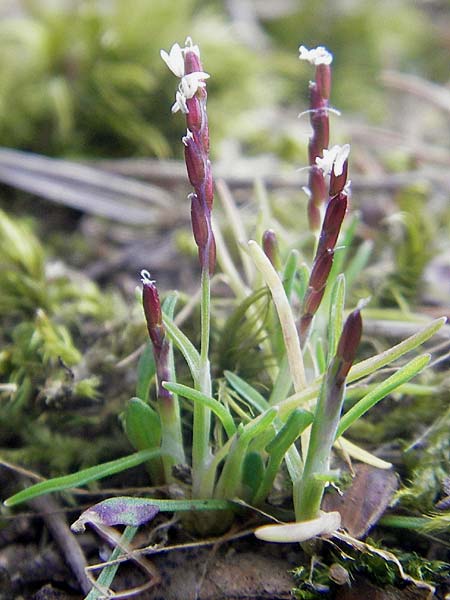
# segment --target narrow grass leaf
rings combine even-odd
[[[446,322],[446,316],[433,321],[415,334],[406,339],[398,344],[375,356],[360,362],[353,366],[349,373],[347,380],[348,383],[352,382],[367,376],[373,373],[377,370],[396,360],[405,354],[413,350],[431,338]]]
[[[170,293],[165,299],[162,305],[162,309],[164,314],[168,316],[173,321],[176,304],[178,300],[178,294],[176,293]]]
[[[238,394],[261,413],[269,407],[269,404],[265,398],[254,388],[240,377],[237,375],[229,371],[224,372],[225,377],[228,382]]]
[[[135,397],[130,399],[125,414],[125,430],[130,441],[137,450],[154,449],[159,447],[161,439],[161,423],[160,418],[154,409],[140,399]]]
[[[197,382],[199,378],[200,364],[200,355],[194,346],[187,337],[167,315],[163,315],[163,320],[167,333],[174,345],[183,355],[187,363],[194,381]]]
[[[328,363],[336,352],[337,346],[342,330],[344,318],[345,291],[346,285],[345,274],[339,274],[332,287],[330,295],[330,305],[328,331]]]
[[[295,390],[299,391],[306,387],[306,379],[300,343],[292,311],[281,281],[277,273],[261,248],[255,241],[251,240],[248,244],[249,252],[256,266],[261,273],[272,294],[273,301],[275,305],[282,329],[288,359]]]
[[[311,412],[303,409],[297,408],[291,414],[286,422],[271,442],[266,447],[266,451],[272,456],[283,456],[287,450],[291,445],[312,422],[314,417]]]
[[[295,441],[313,421],[313,414],[308,411],[301,409],[295,409],[291,414],[286,422],[271,442],[265,447],[269,455],[269,461],[263,478],[260,479],[260,483],[252,501],[257,505],[261,504],[267,497],[273,485],[274,480],[284,457],[287,463],[292,459],[292,454],[288,457],[290,449],[295,451],[296,449],[292,445]],[[295,478],[301,472],[301,468],[295,468]]]
[[[103,590],[108,589],[112,584],[120,565],[118,562],[106,566],[101,572],[97,580],[96,584],[98,588],[93,587],[84,600],[99,600],[106,597]],[[117,545],[112,552],[109,558],[111,562],[116,560],[126,553],[126,549],[132,541],[137,532],[138,528],[137,527],[127,526],[124,530]]]
[[[266,430],[271,424],[278,414],[278,408],[274,407],[271,407],[257,418],[255,419],[244,427],[241,434],[241,440],[246,443],[249,443],[252,439]]]
[[[253,498],[260,484],[264,477],[264,472],[265,470],[263,460],[260,453],[251,451],[246,454],[244,461],[242,475],[242,481],[244,488],[244,493],[248,491],[246,495],[250,495],[249,500]]]
[[[310,272],[306,264],[303,263],[297,270],[297,278],[294,283],[294,289],[297,296],[298,301],[300,305],[303,303],[306,292],[308,285],[310,274]]]
[[[287,298],[290,299],[294,286],[297,271],[297,267],[299,258],[299,252],[293,248],[290,252],[284,266],[282,277],[283,285]]]
[[[137,373],[136,396],[145,402],[148,400],[150,385],[152,380],[155,375],[156,370],[153,352],[153,348],[151,342],[148,342],[138,362]]]
[[[346,267],[345,273],[348,289],[352,289],[352,285],[355,280],[363,270],[369,261],[370,257],[372,253],[374,244],[372,240],[365,240],[358,248],[355,253],[355,254]]]
[[[361,417],[377,403],[401,385],[407,382],[419,373],[430,361],[431,355],[427,354],[415,358],[397,371],[391,376],[377,386],[359,401],[341,418],[336,435],[337,438],[344,433],[351,425]]]
[[[84,485],[87,483],[101,479],[139,465],[154,458],[161,456],[161,450],[145,450],[111,461],[91,467],[82,470],[72,474],[59,477],[40,482],[12,496],[4,501],[4,505],[10,507],[32,499],[38,496],[53,492],[60,491]]]
[[[326,370],[327,364],[324,348],[323,338],[318,338],[315,342],[314,347],[315,353],[315,357],[318,373],[319,374],[323,373]]]
[[[164,382],[163,386],[171,392],[179,395],[210,409],[220,420],[228,436],[231,437],[237,430],[232,417],[226,408],[216,400],[199,391],[184,385],[175,383]]]

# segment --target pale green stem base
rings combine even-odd
[[[331,451],[335,438],[343,401],[345,385],[336,386],[333,373],[333,362],[322,387],[317,404],[309,442],[307,454],[301,479],[294,487],[294,503],[296,518],[299,521],[315,519],[319,516],[320,507],[326,483],[324,476],[329,472],[329,466]]]
[[[178,399],[174,397],[170,399],[164,398],[159,398],[159,413],[161,421],[162,431],[162,436],[161,449],[163,454],[162,459],[165,477],[165,481],[169,483],[173,482],[174,478],[172,472],[173,466],[186,463],[183,445],[181,424]]]
[[[210,441],[211,413],[210,409],[197,403],[194,404],[192,461],[193,471],[193,485],[192,494],[194,498],[204,498],[212,496],[211,484],[203,485],[204,474],[211,459]],[[202,270],[201,285],[201,343],[199,379],[196,383],[197,389],[210,397],[212,390],[209,359],[210,315],[210,276],[207,268]]]

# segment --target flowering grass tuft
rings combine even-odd
[[[335,253],[340,237],[352,239],[345,223],[350,187],[348,179],[350,145],[329,147],[329,106],[332,54],[322,47],[310,50],[300,46],[300,57],[315,66],[315,79],[310,85],[310,115],[313,132],[309,142],[309,192],[308,213],[311,229],[319,231],[311,271],[300,260],[296,249],[284,256],[277,241],[276,224],[262,234],[262,245],[252,240],[243,251],[244,224],[232,223],[239,260],[233,262],[219,226],[216,230],[224,281],[236,299],[220,335],[225,336],[230,323],[246,332],[256,326],[259,336],[249,342],[258,348],[261,364],[265,365],[264,386],[242,379],[237,366],[213,377],[209,359],[211,313],[216,307],[211,298],[211,278],[215,270],[216,246],[212,223],[213,182],[209,151],[206,80],[210,77],[202,68],[199,48],[188,38],[183,48],[175,43],[169,52],[161,50],[161,57],[179,80],[172,112],[182,112],[188,129],[182,140],[188,177],[193,189],[190,198],[193,235],[198,248],[200,270],[200,345],[198,349],[175,322],[176,295],[168,295],[163,303],[147,269],[142,271],[142,303],[151,345],[141,358],[136,395],[125,410],[125,429],[137,453],[63,478],[40,483],[6,500],[9,507],[38,495],[85,483],[145,462],[153,483],[177,483],[178,500],[154,499],[154,506],[203,515],[191,519],[189,524],[202,533],[224,531],[234,519],[233,501],[237,498],[270,513],[269,494],[284,461],[291,483],[296,523],[264,527],[256,532],[259,538],[270,541],[303,541],[319,535],[331,535],[340,525],[340,513],[322,513],[321,506],[327,483],[334,477],[329,468],[337,440],[350,456],[386,469],[391,466],[341,437],[367,410],[423,370],[430,360],[426,354],[407,361],[386,380],[374,377],[378,370],[419,347],[443,326],[444,320],[437,320],[391,349],[357,363],[363,324],[360,308],[345,310],[345,272],[343,259],[335,263]],[[136,499],[123,498],[106,506],[117,524],[121,514],[127,527],[141,524],[135,510]],[[349,410],[345,409],[346,383],[351,382],[358,399]],[[258,303],[268,298],[270,291],[272,318],[262,319]],[[238,213],[222,184],[226,212],[234,218]],[[179,380],[175,367],[184,361],[190,374]],[[153,515],[152,499],[145,499],[145,514]],[[156,381],[150,401],[146,393],[152,381]],[[340,252],[345,256],[349,249],[344,246]],[[373,383],[366,389],[368,376]]]

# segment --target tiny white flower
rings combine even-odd
[[[333,55],[326,48],[322,46],[309,50],[309,49],[302,45],[299,48],[300,55],[299,58],[301,60],[306,60],[313,65],[317,66],[321,64],[330,65],[333,59]]]
[[[335,159],[334,164],[333,171],[335,176],[339,176],[343,173],[344,163],[348,158],[350,150],[350,144],[344,144],[346,145],[336,147],[338,148]]]
[[[198,45],[194,45],[191,37],[189,36],[188,36],[185,41],[185,46],[184,51],[188,50],[194,52],[200,59],[200,52],[199,47]]]
[[[188,74],[182,77],[180,84],[180,91],[186,99],[192,98],[196,93],[198,89],[206,86],[204,79],[209,78],[209,74],[201,71]]]
[[[335,176],[341,175],[343,171],[343,166],[349,155],[350,149],[349,143],[342,146],[336,145],[329,149],[323,149],[323,157],[316,157],[316,164],[323,172],[326,175],[330,174],[332,170]]]
[[[180,111],[185,114],[188,114],[189,112],[186,101],[186,98],[183,93],[179,90],[176,93],[176,100],[174,104],[172,105],[171,110],[172,113],[176,113],[176,112]]]
[[[186,146],[188,146],[189,140],[193,139],[193,135],[191,131],[192,130],[187,129],[186,135],[182,137],[182,143]]]
[[[348,180],[345,185],[342,191],[343,191],[344,195],[345,193],[349,198],[351,195],[351,184],[352,184],[351,180]]]
[[[185,72],[184,58],[182,50],[178,43],[173,44],[168,54],[165,50],[160,50],[160,55],[171,71],[178,77],[183,77]]]
[[[302,190],[306,195],[309,200],[312,196],[312,194],[310,188],[308,186],[304,186],[303,185]]]

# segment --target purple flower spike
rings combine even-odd
[[[179,110],[185,114],[187,127],[187,132],[183,139],[185,150],[185,159],[189,180],[194,189],[194,193],[190,197],[193,234],[198,247],[200,267],[212,276],[215,266],[215,243],[211,225],[211,214],[213,203],[213,182],[211,164],[209,158],[209,132],[206,108],[207,96],[205,80],[209,78],[208,74],[203,71],[198,46],[193,45],[192,40],[187,38],[185,48],[181,48],[175,43],[169,53],[161,50],[161,56],[169,67],[180,79],[175,103],[172,108],[173,113]]]
[[[310,83],[310,108],[309,112],[311,125],[313,132],[310,138],[308,148],[310,171],[309,175],[308,190],[309,199],[308,206],[308,216],[311,230],[317,230],[320,226],[320,212],[319,207],[325,202],[327,195],[324,172],[316,169],[316,160],[322,157],[329,144],[329,101],[331,85],[331,70],[332,54],[323,47],[308,50],[305,46],[300,46],[300,59],[305,60],[315,66],[315,80]]]
[[[271,263],[275,269],[279,270],[280,266],[280,259],[279,254],[278,243],[276,235],[273,230],[269,229],[264,232],[262,238],[262,245],[264,252],[269,259]]]
[[[307,290],[303,304],[301,317],[297,324],[302,345],[304,345],[311,326],[312,320],[319,307],[325,292],[325,287],[333,262],[334,252],[344,218],[347,210],[348,200],[348,186],[347,182],[348,160],[350,147],[348,144],[341,147],[337,146],[323,151],[323,156],[316,158],[315,165],[310,172],[310,183],[311,187],[324,184],[324,176],[330,174],[330,184],[329,199],[323,220],[317,248]],[[310,218],[319,219],[320,214],[315,204],[311,203],[309,209],[314,208],[314,212],[309,212]],[[316,175],[319,171],[322,175],[322,179]]]
[[[172,397],[171,393],[162,386],[162,383],[169,380],[169,342],[166,336],[165,328],[163,322],[162,313],[159,295],[154,281],[150,279],[150,273],[146,270],[141,270],[141,278],[143,286],[143,306],[147,324],[147,328],[153,347],[153,352],[155,360],[158,389],[158,399],[165,399],[170,400]]]
[[[344,382],[354,361],[361,338],[362,332],[362,320],[360,310],[357,309],[348,316],[344,325],[337,349],[335,359],[338,365],[336,376],[338,383]]]
[[[162,320],[162,313],[159,295],[154,281],[150,279],[150,275],[148,271],[142,269],[141,274],[141,279],[143,286],[143,305],[147,326],[148,332],[154,348],[159,352],[161,351],[165,336],[164,326]]]

